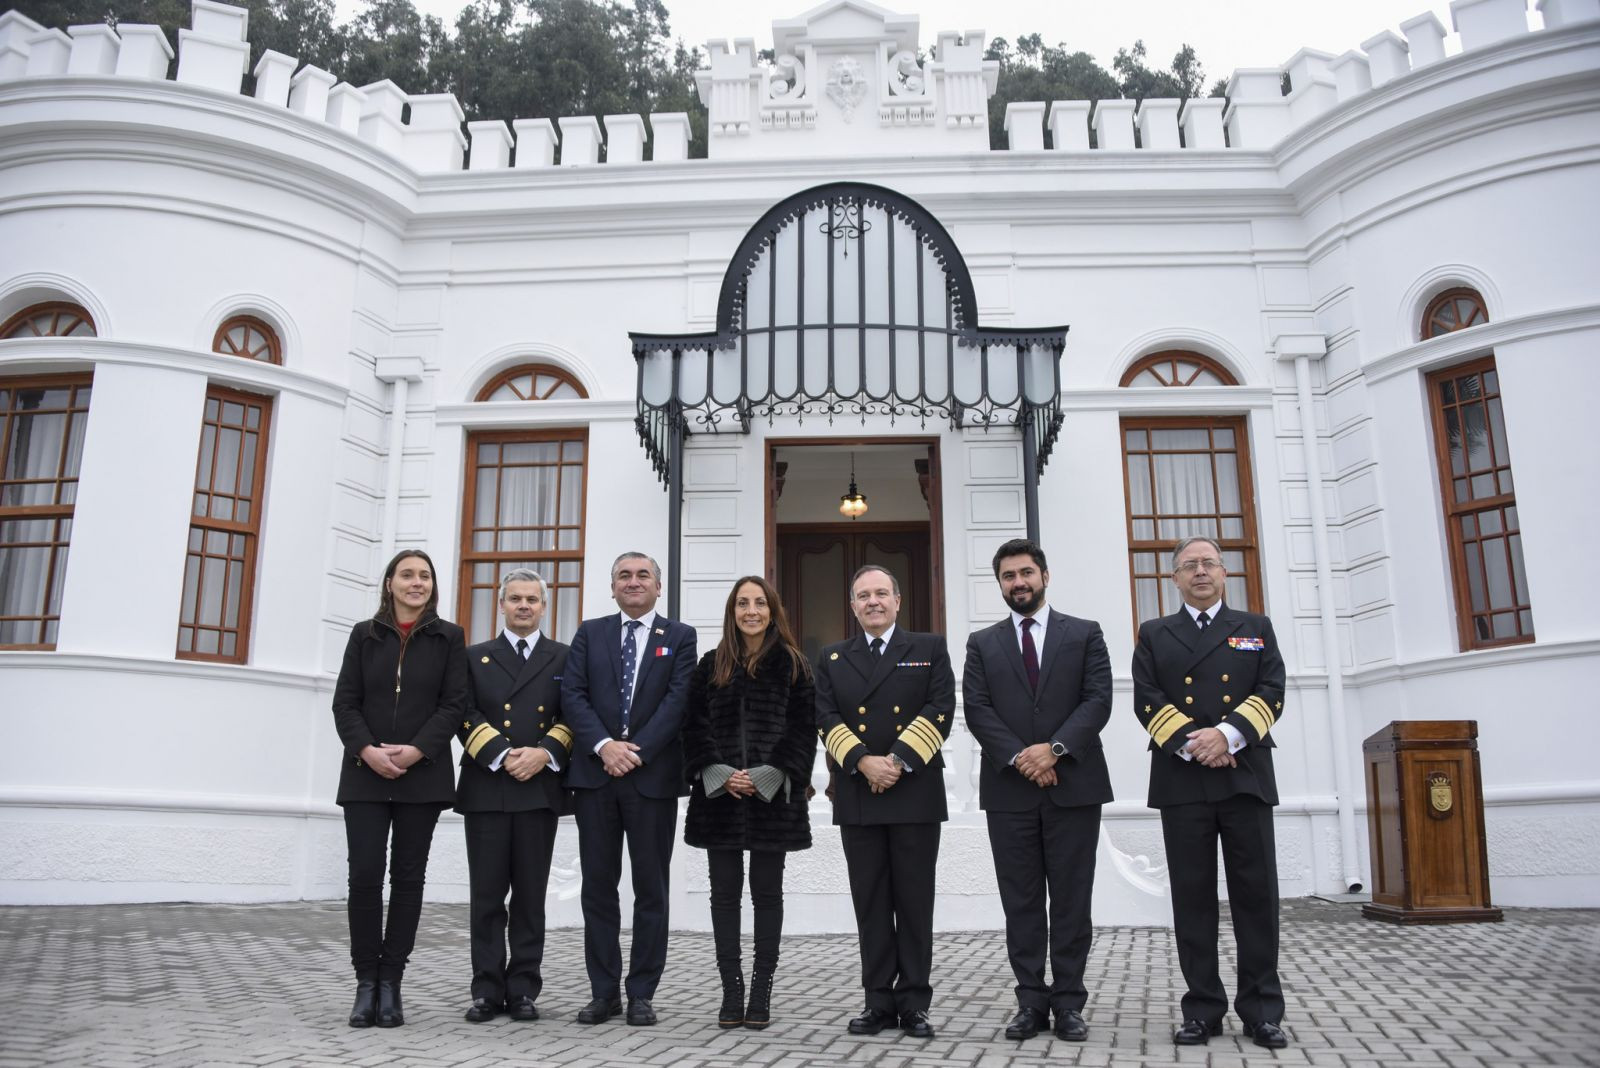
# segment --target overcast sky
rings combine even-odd
[[[1049,45],[1064,42],[1074,50],[1088,51],[1108,69],[1117,49],[1143,37],[1153,67],[1163,67],[1185,42],[1195,46],[1210,81],[1225,77],[1238,67],[1278,66],[1303,46],[1340,54],[1385,29],[1399,32],[1399,23],[1430,10],[1452,31],[1448,0],[1176,0],[923,0],[879,5],[895,12],[919,15],[921,47],[931,46],[937,31],[978,29],[1010,39],[1037,31]],[[772,19],[794,17],[817,5],[798,0],[788,3],[751,0],[665,0],[674,37],[701,48],[707,40],[753,36],[759,48],[772,46]],[[415,0],[419,9],[452,23],[462,0]],[[338,0],[341,17],[360,9],[359,0]],[[1451,34],[1446,51],[1459,51]],[[1538,13],[1529,13],[1535,27],[1540,25]]]

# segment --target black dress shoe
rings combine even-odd
[[[1203,1045],[1208,1043],[1209,1037],[1219,1036],[1224,1032],[1221,1020],[1208,1023],[1197,1019],[1188,1019],[1175,1031],[1173,1040],[1176,1045]]]
[[[900,1027],[902,1032],[909,1037],[920,1039],[931,1039],[935,1037],[935,1030],[931,1024],[928,1012],[924,1010],[917,1010],[903,1014],[900,1019]]]
[[[1287,1035],[1276,1023],[1266,1021],[1252,1024],[1247,1022],[1243,1027],[1243,1033],[1259,1046],[1272,1049],[1286,1048],[1289,1043]]]
[[[377,1014],[377,978],[375,974],[360,974],[358,978],[358,983],[355,1001],[348,1020],[349,1026],[355,1028],[365,1028],[374,1026]]]
[[[1088,1029],[1080,1013],[1076,1010],[1057,1010],[1054,1032],[1056,1038],[1066,1041],[1077,1042],[1087,1041]]]
[[[501,1010],[500,1004],[487,998],[475,998],[472,1004],[464,1014],[464,1019],[469,1022],[478,1023],[486,1022],[495,1018]]]
[[[389,979],[379,978],[377,984],[377,1009],[376,1026],[383,1028],[401,1027],[404,1023],[401,995],[401,981],[397,978]]]
[[[872,1035],[877,1034],[887,1027],[898,1023],[898,1016],[893,1010],[868,1008],[849,1022],[847,1029],[850,1034],[863,1035]]]
[[[617,1016],[621,1014],[622,1008],[620,998],[596,998],[587,1004],[577,1015],[577,1022],[581,1024],[598,1024]]]
[[[510,1019],[518,1021],[536,1021],[540,1016],[532,997],[525,995],[514,999],[508,1004],[507,1011]]]
[[[626,1017],[627,1024],[631,1026],[650,1026],[656,1024],[657,1018],[650,999],[641,997],[629,999]]]
[[[1048,1023],[1048,1012],[1028,1007],[1020,1007],[1006,1028],[1005,1035],[1006,1040],[1025,1040],[1036,1036]]]

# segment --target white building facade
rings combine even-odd
[[[775,64],[757,63],[754,41],[714,44],[698,88],[709,113],[709,159],[688,160],[685,115],[575,117],[468,123],[452,97],[408,95],[389,81],[359,88],[269,51],[245,97],[246,12],[198,0],[176,58],[154,27],[42,29],[13,11],[0,17],[0,899],[8,903],[334,898],[345,892],[330,695],[347,628],[376,608],[377,574],[396,547],[423,546],[439,566],[443,613],[488,638],[498,570],[531,562],[554,584],[549,635],[609,610],[610,560],[637,547],[667,564],[672,606],[713,647],[732,580],[758,572],[780,584],[812,646],[845,634],[841,577],[864,559],[892,563],[909,593],[902,623],[947,634],[959,673],[967,633],[1003,614],[989,557],[1034,520],[1051,563],[1051,603],[1104,624],[1117,684],[1105,742],[1118,800],[1106,808],[1094,906],[1097,923],[1169,923],[1159,820],[1144,804],[1148,761],[1128,675],[1137,621],[1174,607],[1161,549],[1189,530],[1219,535],[1230,562],[1229,601],[1273,616],[1290,674],[1278,750],[1278,866],[1284,895],[1339,892],[1370,881],[1360,741],[1394,719],[1477,720],[1494,902],[1501,905],[1600,905],[1600,790],[1578,694],[1600,662],[1600,623],[1581,548],[1600,522],[1600,450],[1583,431],[1600,375],[1600,0],[1455,0],[1451,32],[1429,14],[1340,56],[1304,49],[1282,66],[1236,71],[1224,100],[1013,103],[1005,117],[1010,150],[990,152],[986,107],[998,77],[980,30],[921,38],[918,19],[843,0],[774,23]],[[952,818],[940,849],[938,925],[998,928],[1002,919],[976,787],[978,746],[958,722],[945,749]],[[843,859],[819,795],[815,847],[788,866],[792,929],[850,929]],[[674,925],[708,928],[704,861],[681,845],[674,861]],[[447,817],[436,838],[429,894],[463,901],[467,883],[459,820]],[[552,923],[578,923],[576,838],[564,822],[550,887]],[[858,521],[841,517],[837,499],[853,479],[871,504]]]

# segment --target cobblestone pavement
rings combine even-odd
[[[787,938],[775,994],[775,1024],[765,1032],[716,1030],[719,991],[708,934],[674,934],[654,1028],[576,1025],[573,1015],[588,998],[579,930],[554,930],[548,940],[540,1022],[468,1024],[460,1016],[468,1004],[465,906],[429,904],[404,993],[408,1024],[397,1030],[351,1030],[344,1023],[352,991],[341,902],[251,906],[194,905],[0,908],[0,1066],[384,1065],[531,1066],[675,1065],[786,1068],[813,1065],[1000,1068],[1009,1065],[1443,1065],[1600,1065],[1600,910],[1508,910],[1502,924],[1404,928],[1364,921],[1356,906],[1300,899],[1284,905],[1282,963],[1292,1046],[1274,1054],[1243,1040],[1235,1018],[1209,1046],[1177,1050],[1169,1040],[1182,985],[1169,931],[1140,928],[1100,928],[1090,961],[1089,1042],[1071,1045],[1043,1036],[1018,1044],[1002,1038],[1012,999],[1002,937],[994,931],[939,936],[935,957],[935,1041],[918,1042],[894,1033],[855,1039],[843,1027],[859,1008],[854,939],[843,935]],[[1232,939],[1224,946],[1224,975],[1231,980]]]

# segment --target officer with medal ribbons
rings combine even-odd
[[[1173,579],[1184,602],[1176,613],[1142,623],[1132,664],[1136,715],[1150,737],[1151,766],[1148,804],[1160,810],[1170,881],[1179,961],[1188,989],[1182,1000],[1182,1023],[1173,1036],[1177,1045],[1199,1045],[1220,1034],[1228,1003],[1218,967],[1217,845],[1221,842],[1238,960],[1238,983],[1234,1008],[1255,1045],[1277,1049],[1289,1044],[1281,1025],[1285,1005],[1278,973],[1279,908],[1273,817],[1278,798],[1272,759],[1272,730],[1283,712],[1285,669],[1271,622],[1264,616],[1235,609],[1222,602],[1226,576],[1221,547],[1209,537],[1189,537],[1175,546]]]
[[[947,817],[941,746],[954,718],[954,678],[944,637],[910,632],[895,626],[901,603],[899,583],[885,568],[869,565],[856,572],[850,586],[851,607],[864,633],[823,649],[816,666],[817,725],[833,765],[833,822],[839,826],[858,928],[866,1009],[848,1024],[851,1034],[876,1034],[892,1024],[916,1039],[935,1037],[929,1014],[936,862],[942,823]]]
[[[459,736],[464,748],[455,809],[463,814],[470,884],[471,1004],[464,1019],[481,1024],[505,1011],[513,1020],[536,1021],[545,933],[545,899],[559,817],[567,807],[560,774],[568,762],[573,739],[571,729],[560,721],[560,686],[569,646],[539,634],[548,601],[548,586],[537,571],[512,567],[500,578],[498,604],[505,623],[500,634],[467,650],[471,687],[470,715],[463,717]]]

